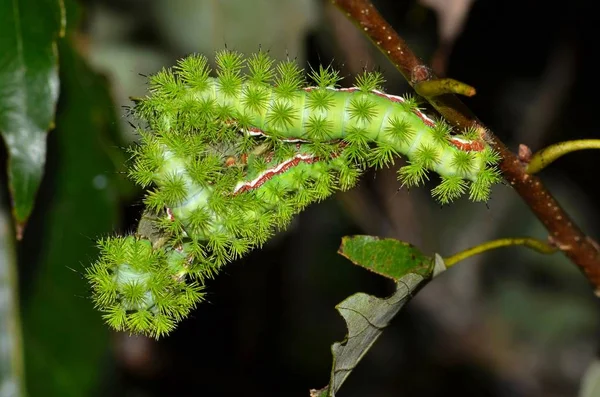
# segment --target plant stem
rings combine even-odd
[[[444,262],[447,268],[448,268],[461,261],[475,255],[494,249],[510,246],[524,246],[543,254],[551,254],[557,251],[557,247],[551,245],[539,239],[524,237],[526,238],[505,238],[489,241],[465,250],[444,259]]]
[[[549,146],[533,154],[526,168],[526,172],[529,174],[537,173],[562,156],[575,151],[589,149],[600,149],[600,139],[584,139],[580,140],[574,140],[556,143]]]
[[[537,177],[528,174],[522,162],[453,94],[426,98],[448,122],[462,129],[470,127],[475,129],[500,155],[502,159],[499,165],[505,179],[523,199],[546,228],[558,248],[583,272],[594,287],[596,294],[600,297],[600,251],[594,240],[584,234],[548,191]],[[436,78],[431,69],[420,60],[377,10],[369,0],[331,0],[354,24],[358,26],[389,59],[413,87],[418,83]]]
[[[443,78],[441,79],[437,79],[416,83],[414,86],[415,91],[421,96],[426,97],[433,97],[445,94],[456,94],[470,97],[476,94],[475,88],[457,80],[449,78]]]

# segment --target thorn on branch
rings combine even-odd
[[[527,165],[531,161],[532,153],[531,149],[526,145],[524,144],[520,144],[519,147],[518,154],[518,158],[523,164]]]
[[[413,85],[425,83],[434,77],[433,71],[428,66],[422,65],[418,65],[412,69],[410,80]]]

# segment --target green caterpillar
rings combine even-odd
[[[294,215],[310,204],[327,198],[337,190],[347,190],[355,185],[364,169],[391,165],[398,156],[405,155],[409,161],[398,172],[403,185],[412,186],[424,184],[431,170],[441,176],[441,183],[432,190],[432,196],[445,205],[468,191],[472,201],[487,201],[492,185],[501,179],[496,165],[500,158],[491,148],[468,131],[461,135],[451,135],[449,126],[441,121],[435,123],[418,110],[414,101],[382,93],[382,77],[376,73],[365,73],[358,77],[354,89],[336,89],[340,74],[330,68],[320,68],[310,74],[315,86],[307,86],[301,69],[292,60],[276,64],[263,51],[246,58],[238,53],[224,49],[216,54],[217,76],[212,78],[205,56],[192,55],[182,60],[173,68],[150,77],[150,95],[136,101],[131,113],[140,121],[140,144],[131,149],[133,160],[130,175],[135,182],[149,190],[145,198],[146,213],[135,236],[117,237],[101,240],[101,258],[87,270],[94,301],[112,328],[159,337],[170,332],[204,296],[202,291],[205,279],[213,277],[223,265],[264,244],[273,234],[287,226]]]

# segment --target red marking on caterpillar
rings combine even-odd
[[[310,164],[318,160],[314,155],[304,154],[299,153],[293,157],[286,160],[274,167],[266,170],[250,181],[244,182],[239,182],[236,186],[233,192],[234,195],[260,187],[262,185],[276,175],[280,174],[297,165],[301,162]]]
[[[383,92],[376,90],[372,90],[371,92],[376,95],[387,99],[393,102],[398,103],[404,103],[405,99],[399,96],[387,94]],[[425,124],[431,127],[435,126],[435,122],[418,109],[414,108],[413,111]]]
[[[372,90],[372,94],[373,93],[378,96],[383,97],[393,102],[400,103],[404,103],[405,101],[405,99],[399,96],[387,94],[383,92],[376,90]]]
[[[449,139],[450,143],[460,150],[465,151],[482,151],[486,148],[483,142],[476,140],[467,140],[456,137],[450,137]]]
[[[339,88],[327,87],[325,88],[332,91],[341,92],[348,92],[352,93],[353,92],[361,90],[357,87]],[[312,86],[310,87],[306,87],[302,89],[306,92],[309,92],[315,90],[320,89],[320,87]]]

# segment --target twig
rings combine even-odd
[[[465,250],[444,259],[445,267],[450,267],[457,263],[474,255],[479,254],[494,249],[511,246],[524,246],[543,254],[551,254],[557,251],[557,247],[556,247],[538,239],[525,237],[526,238],[505,238],[489,241]]]
[[[594,240],[584,234],[552,196],[537,177],[527,174],[523,163],[480,121],[470,111],[455,95],[446,95],[426,98],[447,121],[460,128],[474,127],[486,141],[501,155],[502,159],[499,166],[505,179],[523,199],[546,228],[555,244],[575,264],[582,270],[594,287],[596,294],[600,297],[600,251]],[[353,21],[390,60],[412,86],[420,82],[436,78],[431,69],[420,60],[377,10],[369,0],[331,0],[349,19]]]
[[[451,93],[470,97],[476,94],[475,88],[457,80],[449,78],[443,78],[441,79],[437,79],[420,82],[415,84],[414,87],[415,91],[421,96],[426,97],[432,97]]]
[[[530,174],[537,173],[562,156],[575,151],[587,149],[600,149],[600,139],[584,139],[580,140],[574,140],[556,143],[540,150],[532,155],[526,168],[526,172]]]

